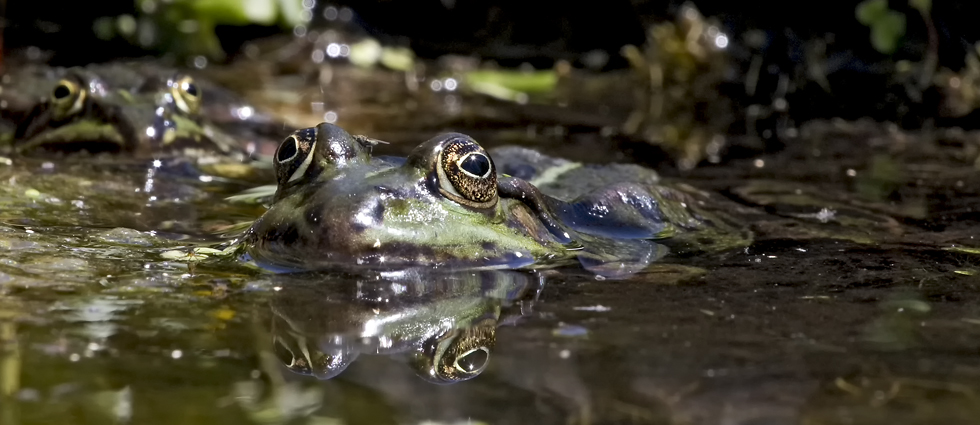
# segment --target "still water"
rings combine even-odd
[[[876,166],[871,156],[829,160],[790,149],[779,155],[698,170],[683,177],[690,184],[723,194],[746,206],[738,213],[757,237],[751,247],[714,254],[666,257],[651,268],[622,280],[603,280],[577,268],[535,272],[436,272],[429,270],[273,275],[229,259],[193,263],[168,256],[168,251],[211,242],[261,214],[262,207],[221,201],[248,187],[231,181],[205,181],[140,167],[110,167],[25,161],[0,166],[0,363],[0,424],[219,424],[545,423],[568,424],[639,423],[716,424],[977,423],[980,419],[980,256],[968,249],[977,229],[977,172],[968,165],[952,164],[939,172],[908,159],[897,163],[904,172],[883,199],[868,201],[883,182],[855,180]]]

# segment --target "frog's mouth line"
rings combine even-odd
[[[93,153],[116,153],[124,150],[127,145],[126,140],[119,126],[102,123],[98,124],[87,122],[80,122],[66,125],[43,132],[17,144],[17,151],[22,153],[39,150],[43,151],[72,153],[86,151]]]

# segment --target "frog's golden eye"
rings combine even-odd
[[[199,111],[201,104],[201,90],[190,76],[183,76],[173,83],[171,87],[171,92],[177,107],[183,112],[189,114],[195,114]]]
[[[275,154],[274,163],[277,179],[280,185],[295,181],[300,178],[305,174],[313,159],[313,149],[316,143],[316,128],[306,128],[295,132],[284,140],[280,145]]]
[[[51,103],[59,116],[64,117],[78,113],[83,108],[86,92],[82,90],[80,85],[74,81],[67,79],[60,80],[51,93]]]
[[[492,160],[479,144],[469,139],[461,138],[456,138],[444,144],[437,166],[438,170],[440,193],[458,203],[475,208],[489,208],[495,206],[497,199],[497,178],[495,168]]]

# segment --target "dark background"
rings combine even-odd
[[[610,57],[604,69],[624,68],[627,64],[618,52],[624,44],[643,45],[646,28],[658,22],[672,21],[683,2],[613,0],[578,3],[573,8],[564,0],[515,1],[457,0],[350,0],[316,4],[313,27],[327,24],[320,13],[326,7],[350,7],[355,17],[344,29],[377,37],[384,43],[409,46],[422,58],[434,58],[447,53],[475,54],[509,67],[527,63],[539,68],[551,67],[559,58],[581,66],[583,53],[602,50]],[[816,117],[871,118],[896,121],[907,127],[919,126],[936,115],[935,99],[915,104],[890,80],[896,59],[923,60],[927,45],[927,31],[921,16],[904,1],[890,1],[889,8],[906,13],[907,31],[900,49],[891,56],[874,51],[869,40],[869,29],[855,19],[855,1],[788,2],[772,0],[739,2],[705,0],[695,3],[703,15],[717,20],[732,38],[731,55],[743,71],[752,55],[762,55],[766,64],[760,87],[773,86],[779,75],[800,75],[804,43],[815,38],[827,41],[826,73],[834,93],[800,84],[790,99],[797,122]],[[121,39],[99,40],[92,31],[94,19],[135,13],[133,0],[78,1],[74,0],[6,1],[4,41],[5,53],[15,55],[30,45],[52,53],[50,62],[59,65],[73,65],[161,53],[142,50]],[[980,36],[980,27],[975,23],[980,13],[980,2],[934,2],[932,17],[938,33],[940,66],[958,70],[963,67],[965,55]],[[288,32],[280,27],[219,27],[218,34],[231,59],[247,40]],[[746,47],[740,36],[753,28],[766,34],[763,46]],[[964,117],[944,124],[974,127],[974,118]],[[766,99],[750,99],[746,102],[766,104]],[[772,94],[763,90],[760,97]]]
[[[422,57],[434,57],[447,53],[474,53],[504,61],[531,62],[538,66],[546,66],[556,58],[575,58],[579,54],[596,49],[608,51],[613,58],[623,44],[641,44],[644,40],[644,29],[650,24],[672,19],[681,2],[615,0],[596,2],[584,7],[570,7],[568,2],[557,0],[522,1],[446,0],[393,1],[389,0],[352,0],[317,4],[317,11],[329,6],[350,7],[355,13],[355,26],[388,43],[408,44]],[[9,49],[33,46],[58,52],[54,59],[61,64],[78,64],[146,53],[121,40],[105,41],[97,39],[91,30],[95,18],[135,13],[133,0],[76,1],[72,0],[7,1],[5,12],[4,44]],[[868,40],[868,29],[855,20],[855,1],[791,2],[768,0],[750,2],[702,1],[695,3],[704,15],[716,17],[733,34],[740,34],[749,29],[763,29],[769,34],[772,46],[789,45],[833,33],[835,49],[853,51],[856,56],[872,61],[883,57],[872,49]],[[980,13],[980,2],[936,2],[931,11],[939,33],[941,62],[953,68],[962,63],[964,52],[980,35],[976,21]],[[219,33],[227,50],[233,52],[248,39],[279,33],[281,28],[251,27],[221,28]],[[907,13],[907,55],[925,43],[925,31],[921,18],[903,1],[891,1],[890,8]],[[792,52],[784,52],[789,60]]]

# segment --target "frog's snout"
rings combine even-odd
[[[117,125],[121,134],[131,134],[132,140],[126,141],[133,147],[148,147],[152,149],[164,146],[176,138],[176,126],[168,110],[162,107],[130,107],[120,108],[119,117]]]

